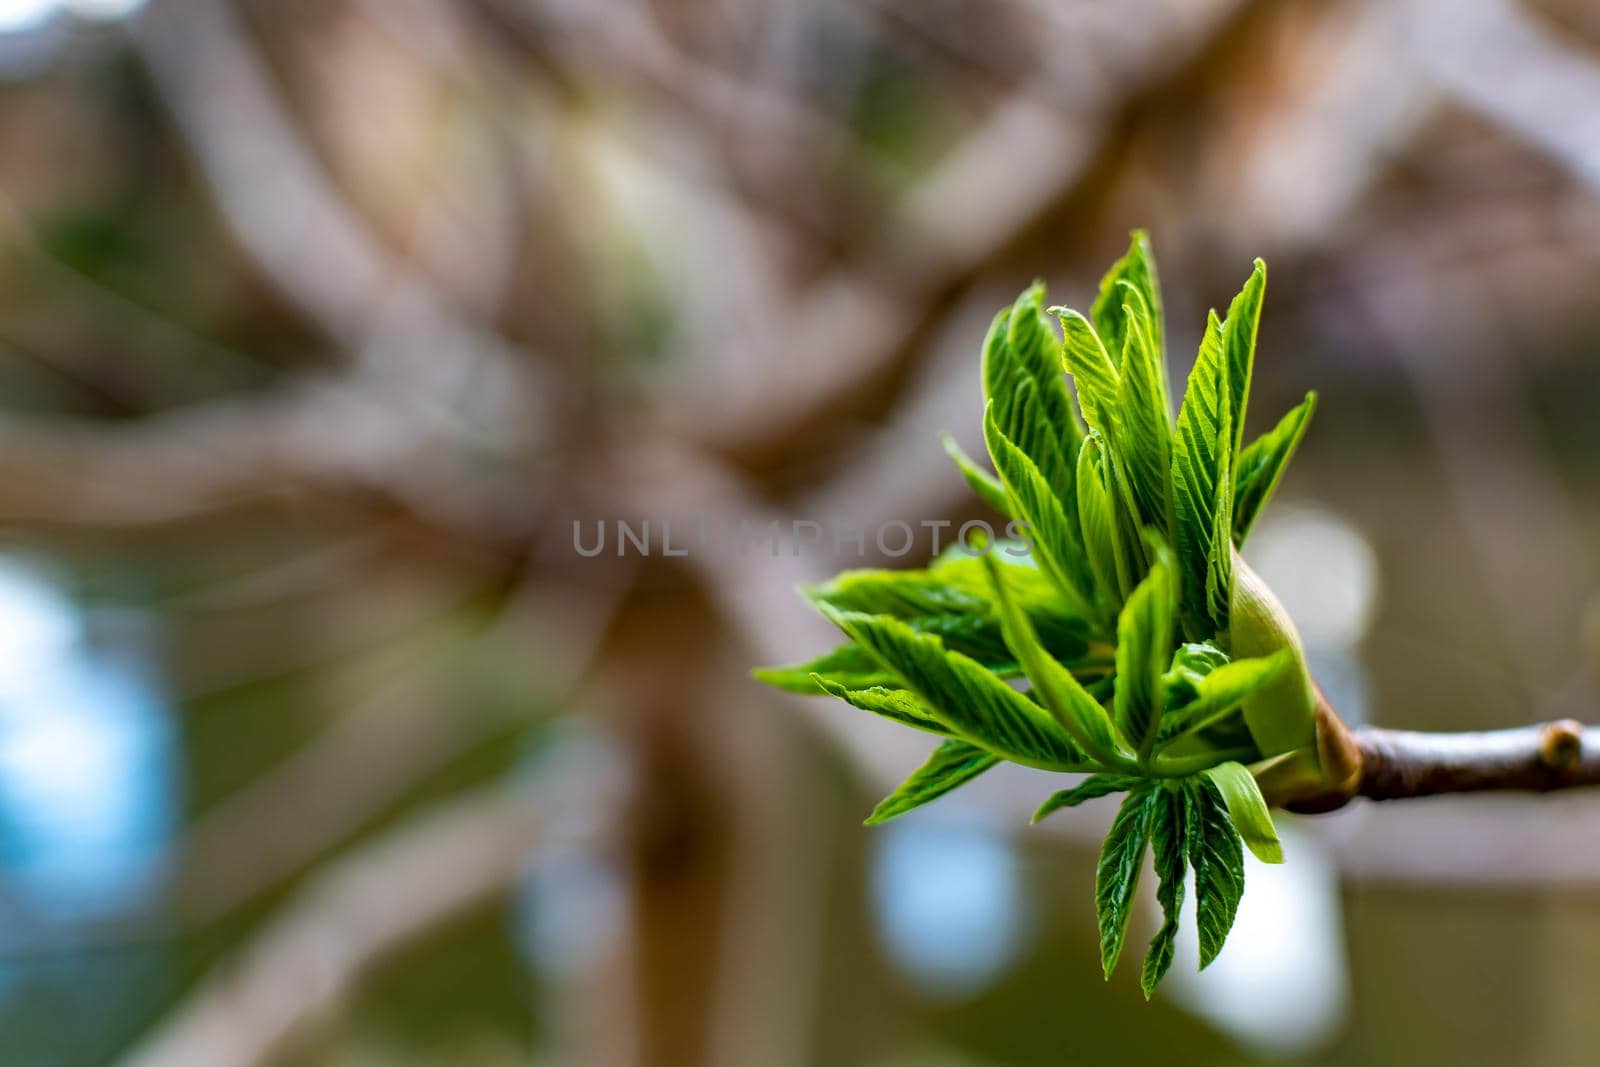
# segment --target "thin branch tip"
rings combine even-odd
[[[1583,725],[1571,719],[1564,719],[1549,723],[1541,728],[1540,755],[1542,762],[1551,768],[1560,769],[1572,766],[1581,759],[1583,752]]]

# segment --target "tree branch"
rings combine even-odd
[[[124,1067],[201,1063],[222,1067],[251,1067],[281,1060],[284,1052],[328,1015],[374,966],[400,947],[508,890],[525,869],[540,832],[548,822],[527,787],[497,786],[452,802],[347,856],[324,871],[246,947],[218,966],[198,988],[121,1059]]]
[[[1357,794],[1374,801],[1493,790],[1548,791],[1579,786],[1600,785],[1600,727],[1585,727],[1570,719],[1529,726],[1484,732],[1436,733],[1367,728],[1352,732],[1363,763]]]
[[[1497,791],[1542,792],[1600,784],[1600,727],[1587,727],[1571,719],[1500,730],[1469,732],[1425,732],[1346,726],[1319,692],[1317,715],[1317,760],[1294,760],[1263,772],[1259,778],[1270,803],[1294,811],[1313,814],[1340,809],[1358,797],[1379,801],[1439,795]]]

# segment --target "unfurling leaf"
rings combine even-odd
[[[1075,461],[1081,433],[1061,371],[1057,342],[1042,311],[1043,285],[1035,283],[994,320],[984,347],[985,395],[993,406],[993,418],[1001,433],[1021,450],[1039,470],[1047,486],[1064,498],[1070,498]]]
[[[1170,691],[1177,688],[1183,695],[1183,702],[1176,705],[1169,701],[1162,731],[1163,739],[1204,729],[1240,707],[1244,701],[1270,683],[1292,665],[1292,658],[1284,651],[1271,656],[1240,660],[1218,666],[1203,676],[1195,678],[1175,668],[1181,678],[1170,672],[1165,676]]]
[[[1110,439],[1114,439],[1118,425],[1119,373],[1111,357],[1091,323],[1080,313],[1071,309],[1057,307],[1050,309],[1060,318],[1063,334],[1063,352],[1066,369],[1072,376],[1087,425]]]
[[[938,719],[926,703],[915,694],[906,690],[875,686],[868,688],[852,689],[817,674],[812,676],[814,684],[821,690],[858,708],[924,731],[947,736],[951,736],[952,730]]]
[[[1139,785],[1142,779],[1126,775],[1096,774],[1088,777],[1078,785],[1068,790],[1059,791],[1048,798],[1035,812],[1031,821],[1036,824],[1056,811],[1077,806],[1087,801],[1120,792],[1125,792]]]
[[[991,508],[999,514],[1010,516],[1010,506],[1004,487],[996,477],[978,466],[950,434],[942,434],[941,442],[947,454],[968,485]]]
[[[1170,966],[1174,957],[1186,876],[1186,804],[1181,788],[1161,788],[1161,804],[1152,819],[1152,840],[1155,871],[1159,882],[1157,897],[1163,913],[1163,921],[1148,949],[1141,974],[1141,986],[1148,1000]]]
[[[1152,316],[1137,288],[1122,282],[1125,303],[1126,341],[1121,355],[1118,403],[1120,422],[1115,442],[1127,465],[1127,477],[1138,506],[1138,521],[1143,526],[1164,529],[1168,519],[1171,471],[1170,456],[1172,429],[1165,366],[1157,335],[1152,333]]]
[[[1220,452],[1232,440],[1231,407],[1221,321],[1212,313],[1185,391],[1177,423],[1172,456],[1172,476],[1175,543],[1182,582],[1182,615],[1186,632],[1192,640],[1207,640],[1226,629],[1226,617],[1213,612],[1207,593],[1212,574],[1213,542],[1219,493],[1219,471],[1228,464]]]
[[[828,604],[840,610],[886,615],[905,620],[926,616],[955,615],[961,616],[989,614],[981,584],[974,588],[970,578],[982,576],[952,565],[940,570],[888,570],[866,569],[846,571],[819,585],[802,587],[802,592],[814,601]],[[965,572],[970,580],[962,581]]]
[[[981,748],[959,740],[949,740],[939,746],[926,762],[892,793],[878,804],[866,821],[866,825],[880,824],[937,799],[988,770],[1000,761],[998,757]]]
[[[1126,563],[1118,563],[1122,552],[1099,440],[1094,434],[1085,438],[1079,455],[1076,484],[1077,510],[1085,554],[1095,582],[1106,596],[1113,611],[1119,611],[1124,598],[1123,585],[1127,572]]]
[[[1304,401],[1289,411],[1272,430],[1265,433],[1243,450],[1236,465],[1233,525],[1234,544],[1241,549],[1255,520],[1271,496],[1305,432],[1316,406],[1316,393],[1308,393]]]
[[[803,695],[816,695],[819,691],[815,677],[820,676],[846,689],[864,689],[876,686],[893,686],[898,683],[896,677],[859,646],[852,643],[843,645],[808,662],[786,667],[757,668],[751,672],[756,680],[786,691]]]
[[[1230,405],[1229,420],[1233,435],[1226,451],[1230,461],[1239,451],[1252,379],[1256,340],[1266,281],[1266,267],[1262,260],[1256,258],[1251,276],[1230,305],[1223,327],[1223,346],[1227,367],[1227,393]]]
[[[1054,660],[1040,644],[1030,624],[1007,587],[1005,571],[988,555],[984,559],[1000,613],[1006,642],[1022,665],[1037,697],[1085,752],[1106,766],[1131,766],[1132,762],[1117,747],[1112,723],[1104,709],[1061,664]]]
[[[1097,770],[1069,734],[1043,709],[970,658],[946,649],[939,639],[917,633],[907,625],[889,617],[842,612],[825,604],[818,606],[842,630],[900,678],[905,687],[923,699],[939,721],[955,735],[1019,763],[1054,770]]]
[[[1124,287],[1131,287],[1140,297],[1148,316],[1147,324],[1157,355],[1162,356],[1164,352],[1163,306],[1156,266],[1147,235],[1144,231],[1133,231],[1128,252],[1102,277],[1091,312],[1093,325],[1110,353],[1119,358],[1124,349],[1128,330],[1126,305],[1128,300]]]
[[[1117,630],[1117,680],[1115,694],[1115,721],[1123,737],[1141,754],[1148,753],[1155,739],[1162,709],[1161,680],[1169,662],[1174,632],[1177,596],[1170,563],[1164,559],[1159,559],[1128,600],[1120,615]]]
[[[1228,623],[1234,586],[1233,565],[1235,552],[1232,542],[1232,492],[1231,453],[1219,443],[1217,475],[1213,525],[1209,542],[1206,582],[1206,609],[1208,617],[1222,630]]]
[[[995,407],[992,402],[985,417],[985,437],[993,460],[1007,491],[1013,515],[1029,524],[1029,535],[1042,568],[1056,583],[1063,598],[1084,617],[1094,617],[1093,582],[1074,519],[1069,519],[1060,498],[1030,456],[1005,435],[995,415]]]
[[[1234,824],[1245,844],[1258,859],[1270,864],[1283,863],[1282,848],[1270,813],[1257,783],[1249,770],[1237,762],[1230,761],[1208,769],[1205,773],[1218,788]]]
[[[1240,839],[1215,785],[1205,778],[1187,780],[1185,784],[1185,851],[1194,875],[1201,969],[1208,966],[1220,951],[1233,924],[1243,892],[1244,872]]]
[[[1125,798],[1103,843],[1096,872],[1096,901],[1103,970],[1108,979],[1114,970],[1126,937],[1131,907],[1146,849],[1150,839],[1152,821],[1165,789],[1142,782],[1140,787]]]
[[[803,589],[808,598],[845,610],[894,616],[918,631],[941,638],[947,648],[967,655],[1002,677],[1016,676],[1021,670],[1006,645],[991,600],[985,569],[977,557],[958,551],[940,558],[927,570],[855,570],[842,573],[829,582]],[[1009,565],[1010,586],[1044,646],[1058,659],[1075,666],[1090,656],[1089,624],[1065,605],[1046,576],[1029,565]],[[816,674],[850,691],[898,684],[895,676],[862,648],[850,643],[805,664],[792,667],[757,669],[754,674],[758,680],[792,692],[814,696],[818,690],[811,677]]]
[[[1194,689],[1198,682],[1217,668],[1229,663],[1229,656],[1215,645],[1208,642],[1191,642],[1182,644],[1174,651],[1171,666],[1165,678],[1167,705],[1169,710],[1184,706],[1191,700]]]

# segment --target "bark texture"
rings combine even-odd
[[[1485,732],[1431,733],[1370,728],[1351,731],[1361,759],[1361,773],[1356,794],[1376,801],[1442,794],[1498,790],[1543,791],[1600,784],[1600,727],[1585,727],[1570,719],[1530,726]]]

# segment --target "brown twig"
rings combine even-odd
[[[1369,728],[1358,729],[1353,735],[1363,763],[1358,795],[1377,801],[1453,793],[1511,790],[1543,792],[1580,786],[1600,785],[1600,727],[1586,727],[1569,719],[1542,724],[1484,732],[1436,733]]]
[[[1263,777],[1263,788],[1272,803],[1302,813],[1319,813],[1339,809],[1358,797],[1380,801],[1440,795],[1500,791],[1544,792],[1600,784],[1600,727],[1588,727],[1569,719],[1494,731],[1429,732],[1346,726],[1323,697],[1319,701],[1317,721],[1319,771],[1309,775],[1268,771]]]

